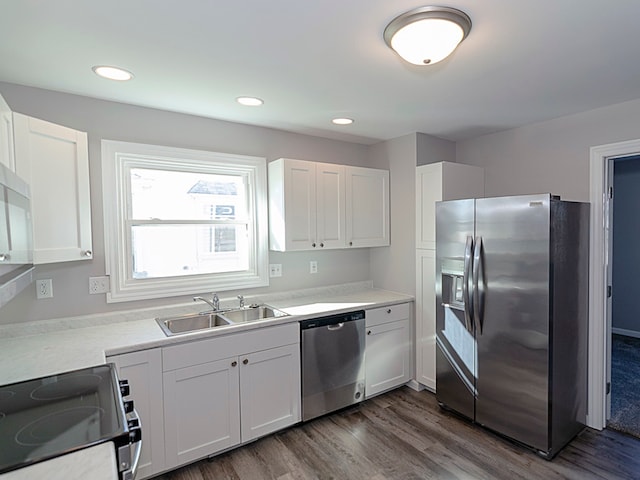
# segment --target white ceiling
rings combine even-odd
[[[417,67],[405,64],[385,44],[381,34],[390,20],[407,10],[430,3],[407,0],[47,0],[3,0],[0,4],[0,81],[20,84],[115,101],[368,144],[418,131],[452,140],[458,140],[625,101],[640,98],[640,46],[637,23],[640,18],[640,0],[595,1],[591,0],[455,0],[443,4],[461,9],[471,17],[473,24],[470,34],[450,58],[433,66]],[[109,81],[96,76],[90,67],[101,64],[116,65],[134,72],[135,79],[125,83]],[[242,94],[264,98],[264,106],[257,108],[239,106],[234,99]],[[329,121],[339,115],[356,119],[352,126],[337,127]]]

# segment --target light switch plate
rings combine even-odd
[[[318,266],[317,261],[310,261],[310,274],[314,274],[318,272]]]

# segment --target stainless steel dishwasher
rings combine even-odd
[[[365,380],[364,361],[365,339],[365,311],[358,311],[348,313],[300,321],[301,334],[302,390],[302,419],[305,421],[358,402],[364,399]]]

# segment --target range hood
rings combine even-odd
[[[12,299],[33,281],[33,252],[32,223],[30,205],[30,187],[12,171],[0,163],[0,307],[2,307]]]

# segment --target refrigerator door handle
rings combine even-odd
[[[483,327],[484,291],[484,281],[482,255],[482,237],[478,236],[475,240],[473,255],[472,279],[473,285],[473,316],[478,334],[482,334]]]
[[[472,321],[473,303],[472,295],[469,290],[469,282],[471,274],[472,262],[473,240],[473,236],[467,236],[465,248],[464,261],[463,284],[463,294],[464,308],[465,326],[468,332],[472,332],[473,326]]]

